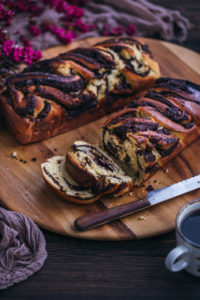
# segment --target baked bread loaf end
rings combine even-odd
[[[172,134],[165,128],[148,115],[149,118],[140,116],[139,109],[126,108],[111,120],[107,122],[103,128],[101,142],[104,149],[106,151],[116,160],[129,176],[131,176],[135,185],[139,185],[153,174],[157,170],[159,166],[164,164],[178,153],[183,147],[182,143],[176,135]]]
[[[158,167],[162,167],[192,142],[200,136],[200,86],[189,81],[169,78],[158,78],[153,88],[148,91],[145,96],[136,98],[131,101],[124,110],[120,112],[112,119],[107,122],[103,128],[101,142],[104,149],[117,160],[124,169],[133,179],[136,184],[140,184],[152,174]]]

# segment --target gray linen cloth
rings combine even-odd
[[[111,28],[118,26],[125,26],[132,24],[137,26],[137,35],[149,37],[155,35],[155,34],[165,40],[178,42],[182,42],[187,38],[188,30],[190,26],[188,19],[181,15],[180,11],[167,9],[163,7],[153,4],[149,1],[145,0],[88,0],[88,2],[84,7],[84,14],[83,19],[86,23],[95,25],[96,29],[86,33],[79,33],[77,38],[80,39],[88,37],[93,37],[101,35],[104,25],[107,25]],[[30,32],[26,29],[31,17],[25,13],[15,17],[9,30],[10,34],[14,39],[18,37],[14,33],[19,32],[28,37],[31,41],[34,48],[42,50],[52,46],[56,46],[62,43],[58,40],[56,36],[49,32],[43,32],[39,36],[31,37]],[[52,9],[48,6],[46,6],[44,12],[38,17],[32,17],[32,19],[39,27],[42,22],[54,23],[58,26],[62,26],[62,18],[64,13],[60,13]],[[40,3],[41,7],[44,4]]]
[[[9,211],[3,208],[0,208],[0,290],[5,289],[10,286],[14,284],[24,280],[40,269],[43,265],[47,257],[46,244],[44,237],[42,233],[36,224],[28,217],[20,213]]]

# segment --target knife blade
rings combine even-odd
[[[138,211],[158,204],[176,197],[200,188],[200,174],[190,178],[174,184],[163,188],[154,190],[148,193],[147,194],[146,198],[134,201],[121,205],[110,208],[104,210],[99,212],[93,213],[80,217],[74,221],[74,227],[79,231],[84,231],[108,223],[117,219],[134,213]]]

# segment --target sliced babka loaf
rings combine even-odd
[[[68,152],[66,156],[66,168],[68,172],[81,186],[89,188],[89,186],[94,193],[106,194],[111,193],[115,196],[119,196],[129,191],[132,187],[133,183],[130,177],[125,175],[124,171],[104,152],[98,147],[83,141],[76,141],[71,147],[72,151]]]
[[[184,80],[165,78],[161,78],[156,80],[154,87],[142,97],[139,97],[130,102],[127,107],[106,124],[103,129],[102,140],[103,147],[110,154],[117,159],[130,175],[139,183],[149,176],[151,171],[157,166],[162,166],[169,161],[184,148],[197,138],[200,134],[200,86],[196,84]]]
[[[59,196],[66,200],[77,203],[84,204],[88,204],[94,202],[101,197],[101,194],[96,194],[91,191],[91,189],[82,187],[74,181],[67,171],[65,163],[65,156],[55,156],[45,161],[41,166],[42,174],[45,180],[54,190]]]
[[[126,108],[122,111],[111,120],[106,123],[102,130],[102,143],[103,147],[111,156],[115,158],[128,175],[132,177],[135,184],[138,185],[150,176],[160,165],[164,165],[166,163],[173,157],[183,148],[183,144],[178,137],[165,128],[153,119],[140,116],[137,109]]]
[[[42,61],[25,69],[23,72],[9,78],[6,83],[0,99],[3,114],[9,129],[20,144],[25,144],[45,139],[70,130],[84,124],[92,121],[103,116],[107,113],[112,112],[119,108],[123,107],[130,102],[133,96],[152,87],[155,81],[160,75],[159,67],[153,58],[147,46],[138,40],[126,37],[128,38],[115,38],[95,45],[89,48],[78,48],[60,55],[52,59]]]

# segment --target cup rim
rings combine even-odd
[[[177,230],[179,234],[182,238],[184,240],[189,244],[196,247],[196,248],[200,248],[200,244],[198,244],[194,242],[189,239],[182,233],[181,228],[182,221],[181,220],[179,227],[178,224],[178,219],[183,211],[184,211],[186,207],[193,204],[194,203],[199,202],[200,204],[200,198],[193,200],[187,203],[182,207],[181,208],[178,213],[176,217],[176,230]],[[192,212],[196,210],[196,209],[192,210],[188,215],[190,215]],[[187,215],[186,213],[186,215],[185,218]]]

